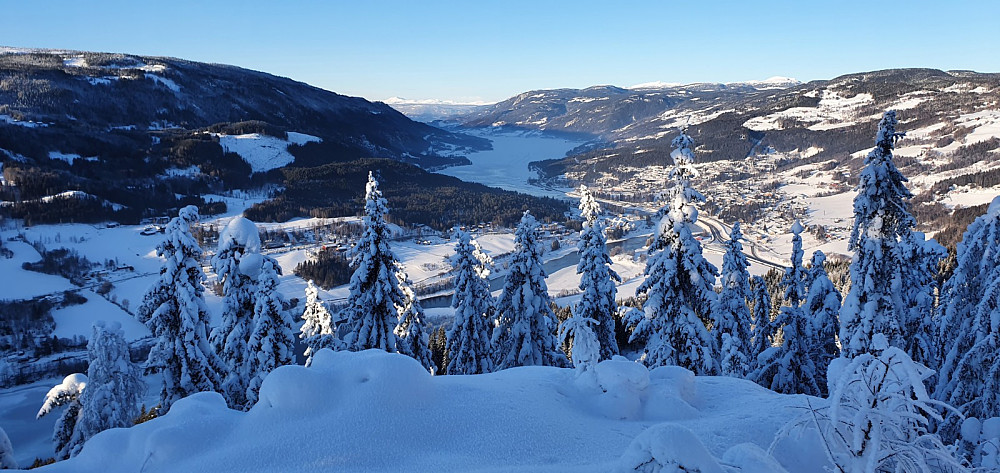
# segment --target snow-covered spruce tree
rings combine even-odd
[[[146,295],[137,313],[138,320],[145,322],[155,340],[147,361],[147,367],[161,369],[163,381],[160,399],[160,414],[165,413],[176,400],[197,392],[219,390],[226,367],[209,344],[209,315],[203,296],[205,279],[199,260],[202,252],[190,231],[190,226],[199,219],[196,206],[186,206],[180,210],[179,215],[167,224],[165,241],[157,246],[157,254],[166,259],[158,278]]]
[[[947,402],[958,409],[964,416],[985,419],[1000,416],[1000,346],[1000,267],[994,267],[988,274],[988,284],[981,300],[976,306],[971,328],[973,345],[959,360],[956,367],[951,373]],[[949,415],[939,430],[945,439],[953,440],[958,437],[963,420],[957,415]]]
[[[141,371],[130,359],[129,346],[119,323],[106,324],[99,320],[93,327],[93,335],[88,344],[89,366],[87,376],[88,382],[79,399],[80,411],[70,443],[74,446],[70,453],[71,457],[76,455],[84,443],[98,433],[111,428],[126,428],[133,425],[140,412],[139,403],[146,390]]]
[[[581,277],[579,288],[582,292],[580,301],[573,306],[574,317],[594,320],[596,325],[591,326],[599,344],[599,360],[606,360],[620,353],[615,334],[615,315],[618,309],[616,303],[617,291],[616,282],[621,282],[621,278],[610,267],[612,263],[607,249],[603,223],[599,219],[601,211],[600,206],[586,187],[581,185],[581,199],[579,208],[584,219],[578,247],[580,257],[577,270]]]
[[[455,291],[452,302],[455,312],[453,325],[447,332],[446,350],[447,354],[447,367],[441,367],[448,374],[478,374],[491,372],[493,368],[490,349],[490,327],[489,322],[493,315],[493,299],[489,289],[488,276],[490,270],[479,255],[468,232],[458,230],[456,234],[457,242],[455,248],[455,252],[450,261],[455,268]]]
[[[760,276],[753,276],[751,280],[752,294],[752,310],[751,315],[753,322],[753,339],[750,351],[752,369],[756,370],[758,365],[757,361],[760,355],[773,346],[773,339],[777,331],[777,327],[771,319],[771,297],[767,289],[765,280]]]
[[[354,351],[377,348],[391,352],[396,352],[396,337],[393,331],[399,320],[399,307],[404,306],[404,295],[400,287],[400,281],[396,278],[398,262],[389,246],[390,232],[384,217],[388,212],[387,204],[373,176],[370,172],[366,190],[364,232],[349,253],[352,258],[351,264],[356,268],[351,277],[349,303],[343,312],[346,328],[343,337],[346,349]]]
[[[928,240],[923,233],[912,231],[901,239],[899,248],[902,264],[900,277],[903,282],[901,286],[907,306],[903,313],[903,331],[905,343],[903,348],[914,361],[935,370],[939,369],[941,361],[938,347],[939,320],[935,319],[936,285],[939,262],[948,255],[947,250],[933,239]]]
[[[432,374],[437,373],[437,367],[434,362],[432,353],[429,347],[429,334],[426,330],[426,325],[424,321],[424,313],[401,264],[397,269],[397,278],[401,283],[400,288],[404,296],[404,304],[401,309],[398,323],[394,330],[397,340],[397,351],[415,359]]]
[[[757,354],[751,352],[753,335],[752,330],[753,322],[747,300],[751,297],[750,278],[747,268],[749,264],[743,251],[741,241],[742,237],[739,222],[733,225],[729,240],[725,244],[726,248],[721,273],[722,288],[712,310],[714,322],[711,334],[716,345],[719,349],[720,375],[744,378],[752,368],[751,357]]]
[[[672,143],[675,148],[671,155],[676,165],[670,174],[672,182],[668,203],[660,212],[663,216],[656,237],[650,248],[645,271],[646,279],[637,290],[637,296],[646,296],[643,311],[645,316],[635,327],[630,340],[646,339],[646,346],[641,359],[646,366],[675,365],[689,369],[698,374],[715,374],[717,367],[713,355],[713,343],[706,327],[711,319],[710,311],[716,297],[714,287],[716,268],[703,257],[700,242],[693,237],[692,229],[697,219],[697,211],[692,202],[705,200],[703,196],[690,186],[690,179],[696,176],[691,138],[682,132]]]
[[[306,298],[304,311],[302,315],[303,324],[300,329],[299,337],[307,346],[304,354],[306,358],[306,367],[311,364],[312,356],[319,350],[325,348],[336,350],[340,348],[340,341],[336,336],[337,330],[331,314],[319,299],[318,289],[312,280],[309,280],[305,291]]]
[[[223,310],[220,325],[212,330],[209,339],[212,346],[225,365],[222,390],[229,406],[237,410],[247,405],[246,392],[250,378],[248,370],[247,345],[251,330],[254,306],[255,279],[261,265],[260,252],[261,246],[257,226],[244,217],[236,217],[221,231],[217,252],[210,262],[223,285]]]
[[[981,330],[974,326],[976,306],[983,298],[987,287],[990,283],[989,275],[992,270],[1000,265],[1000,196],[993,200],[986,214],[976,219],[967,229],[957,247],[956,268],[942,290],[941,315],[938,350],[943,356],[936,388],[934,394],[937,400],[949,400],[956,387],[955,369],[962,358],[977,342],[976,334]]]
[[[55,457],[60,460],[68,458],[77,446],[74,442],[74,434],[81,410],[80,398],[88,383],[86,375],[76,373],[66,376],[62,382],[49,390],[46,396],[42,406],[36,416],[37,420],[48,414],[58,407],[67,406],[56,422],[53,433],[53,440],[55,451]]]
[[[408,355],[418,360],[433,373],[435,369],[428,345],[423,319],[423,312],[409,284],[404,270],[389,247],[390,233],[384,216],[388,213],[387,204],[371,172],[367,184],[364,222],[365,230],[351,251],[352,265],[356,268],[351,279],[349,304],[342,313],[346,328],[343,336],[344,348],[354,351],[376,348]]]
[[[788,394],[800,393],[819,396],[822,373],[818,373],[812,357],[813,351],[812,326],[806,316],[801,305],[805,294],[805,273],[802,263],[803,255],[801,233],[803,228],[797,220],[792,226],[793,244],[790,267],[786,269],[782,282],[785,299],[789,305],[781,308],[776,324],[783,328],[783,342],[781,346],[769,349],[761,355],[758,368],[754,375],[756,382],[777,392]]]
[[[247,359],[249,378],[249,382],[246,392],[247,408],[257,403],[260,387],[265,377],[277,367],[294,363],[294,347],[292,321],[290,316],[283,308],[283,301],[277,289],[280,268],[274,258],[264,257],[257,280],[251,333],[248,342],[248,355]]]
[[[542,250],[538,240],[538,223],[526,210],[515,232],[514,249],[502,292],[495,304],[496,320],[492,338],[492,345],[495,358],[495,369],[499,370],[513,367],[537,365],[567,367],[569,362],[559,348],[556,339],[556,318],[551,308],[541,258]]]
[[[886,111],[879,124],[875,147],[867,156],[854,201],[855,220],[848,248],[855,251],[850,270],[852,284],[841,311],[841,330],[840,339],[844,355],[850,358],[869,351],[873,333],[884,333],[891,346],[905,348],[907,339],[914,335],[909,333],[912,303],[910,298],[927,291],[919,286],[926,284],[925,275],[920,275],[921,269],[935,266],[937,261],[909,260],[914,254],[931,260],[936,253],[934,249],[907,250],[906,245],[926,245],[911,235],[916,222],[908,210],[908,199],[912,196],[903,183],[907,181],[893,164],[892,151],[897,140],[905,134],[896,132],[897,121],[895,111]]]
[[[886,337],[874,333],[869,353],[863,353],[848,361],[831,389],[828,422],[821,425],[831,461],[844,473],[891,472],[952,472],[965,471],[937,436],[929,433],[929,423],[933,420],[941,420],[937,410],[948,407],[931,399],[925,390],[924,381],[932,371],[915,362],[901,349],[889,346]]]
[[[0,428],[0,469],[18,469],[18,465],[14,457],[13,448],[9,438],[1,426]]]
[[[818,374],[822,376],[826,373],[830,362],[840,354],[836,338],[839,331],[838,317],[841,307],[841,296],[830,279],[824,267],[826,256],[822,251],[817,250],[812,255],[808,279],[809,283],[805,301],[804,310],[810,325],[809,335],[814,339],[810,345],[812,349],[812,358]],[[825,393],[826,383],[820,383],[821,391]]]

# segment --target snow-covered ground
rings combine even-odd
[[[694,376],[683,368],[663,367],[650,371],[636,363],[623,360],[606,361],[597,367],[597,378],[577,378],[575,370],[543,367],[522,367],[484,375],[432,377],[410,357],[378,351],[332,352],[324,350],[317,354],[311,367],[291,366],[279,368],[267,377],[261,390],[261,401],[247,413],[228,410],[220,394],[201,393],[175,403],[168,415],[131,428],[106,431],[91,439],[76,458],[47,467],[43,471],[78,473],[116,471],[170,472],[317,471],[360,472],[432,471],[477,472],[614,472],[622,463],[621,456],[639,434],[660,451],[674,449],[681,457],[710,463],[726,456],[730,467],[749,467],[750,459],[780,462],[788,472],[821,471],[824,465],[822,450],[811,436],[783,440],[775,445],[772,459],[765,454],[780,427],[800,413],[808,398],[816,408],[826,401],[799,395],[780,395],[742,379]],[[781,472],[780,467],[753,471]]]
[[[322,141],[317,137],[295,132],[288,132],[288,140],[256,133],[237,135],[216,134],[219,138],[220,144],[226,152],[234,152],[250,165],[254,173],[264,172],[288,165],[294,161],[294,157],[287,149],[290,144],[302,145],[309,142]]]

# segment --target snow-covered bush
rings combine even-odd
[[[1000,471],[1000,417],[994,417],[981,421],[974,417],[968,417],[962,424],[961,428],[962,444],[965,448],[965,453],[972,466],[979,471],[987,471],[991,472]]]
[[[619,460],[617,471],[621,472],[660,473],[683,473],[687,472],[710,473],[724,473],[723,468],[707,449],[690,430],[682,426],[667,423],[653,426],[643,432],[632,441]]]
[[[931,400],[923,384],[933,371],[913,361],[902,348],[890,347],[884,334],[874,334],[871,353],[863,353],[842,363],[835,363],[831,369],[831,377],[836,378],[830,389],[829,408],[810,409],[798,420],[791,423],[778,435],[779,439],[802,427],[811,426],[819,430],[829,460],[842,473],[905,472],[955,472],[966,471],[949,448],[944,445],[939,437],[929,431],[930,422],[941,420],[939,409],[951,409],[946,404]]]

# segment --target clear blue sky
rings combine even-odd
[[[922,67],[1000,72],[1000,0],[879,2],[875,1],[612,1],[486,0],[440,1],[427,0],[269,1],[214,2],[202,1],[84,1],[0,0],[0,45],[119,52],[165,56],[236,65],[289,77],[344,94],[380,100],[395,96],[411,99],[498,100],[532,89],[614,84],[622,87],[650,81],[685,82],[729,82],[781,75],[803,80],[826,79],[847,73],[897,67]]]

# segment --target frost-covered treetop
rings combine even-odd
[[[1000,196],[996,196],[993,200],[989,206],[987,211],[987,215],[995,218],[1000,217]]]
[[[804,228],[798,219],[796,219],[791,228],[791,232],[796,235],[800,235]]]
[[[686,130],[682,129],[679,136],[672,140],[671,145],[675,148],[670,155],[675,165],[680,166],[694,164],[695,155],[691,149],[694,143],[692,138],[686,134]]]
[[[198,210],[196,206],[192,205],[187,205],[179,210],[178,217],[188,223],[195,223],[199,218]]]
[[[387,203],[378,187],[378,181],[374,178],[374,174],[371,170],[368,177],[368,181],[366,185],[365,222],[366,226],[370,225],[376,221],[381,223],[382,217],[388,213]]]
[[[876,137],[876,145],[885,152],[889,152],[889,150],[894,149],[896,141],[905,136],[905,133],[898,133],[895,131],[898,123],[895,110],[890,110],[885,112],[879,123],[879,128]]]
[[[581,214],[587,223],[592,225],[600,214],[601,210],[599,203],[594,198],[586,186],[580,186],[581,198],[579,205],[579,209],[581,210]]]
[[[245,252],[259,252],[261,249],[261,241],[259,236],[259,232],[255,224],[243,216],[237,216],[229,222],[220,234],[219,239],[219,250],[220,252],[234,245],[241,246]]]
[[[88,377],[80,373],[74,373],[65,377],[63,381],[49,390],[45,397],[45,401],[37,414],[36,418],[41,418],[50,412],[56,407],[62,406],[71,399],[76,399],[82,391],[86,388],[88,381]]]
[[[892,161],[892,151],[897,140],[903,137],[905,133],[896,132],[897,120],[895,111],[891,110],[885,112],[879,124],[879,129],[876,135],[876,145],[866,157],[865,166],[859,175],[858,194],[854,200],[855,220],[848,246],[849,250],[855,250],[863,239],[895,239],[915,226],[915,221],[910,213],[906,200],[913,196],[904,184],[907,180],[899,171]]]

